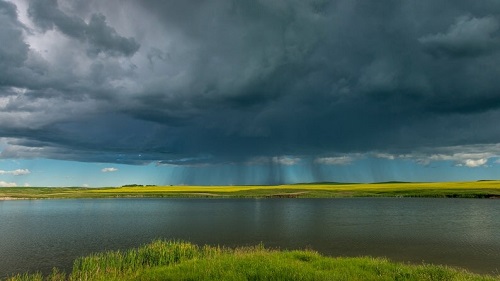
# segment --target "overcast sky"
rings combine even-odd
[[[499,177],[500,169],[500,1],[496,0],[282,0],[239,1],[235,0],[140,0],[0,0],[0,186],[29,185],[82,185],[94,178],[92,185],[118,185],[133,181],[158,184],[238,184],[300,182],[304,181],[467,180]]]

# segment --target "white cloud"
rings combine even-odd
[[[476,167],[482,166],[486,164],[488,160],[484,158],[480,159],[468,159],[464,161],[464,165],[471,168]]]
[[[28,183],[25,183],[24,186],[25,187],[29,187],[32,186]]]
[[[391,154],[385,153],[376,153],[375,152],[374,157],[379,158],[381,158],[390,160],[394,160],[396,157],[396,156]]]
[[[297,157],[283,156],[277,156],[273,157],[255,157],[245,163],[248,165],[262,165],[272,163],[276,164],[289,166],[294,165],[300,162],[301,158]]]
[[[414,161],[419,164],[424,165],[428,165],[433,162],[448,161],[453,162],[457,166],[473,168],[478,167],[487,167],[488,162],[492,163],[494,159],[496,164],[500,164],[500,143],[498,144],[476,145],[455,146],[432,148],[426,148],[406,154],[394,154],[383,152],[376,152],[361,154],[349,154],[339,157],[332,157],[316,158],[315,163],[334,165],[344,165],[349,164],[356,159],[368,157],[372,157],[390,160],[394,160],[398,159]]]
[[[301,161],[300,160],[300,159],[301,158],[284,156],[285,157],[272,157],[272,161],[275,163],[288,166],[294,165]]]
[[[26,175],[31,173],[30,170],[26,169],[18,169],[10,171],[0,170],[0,175],[12,175],[17,176],[22,175]]]
[[[110,168],[103,168],[101,171],[105,173],[111,172],[115,172],[119,170],[118,169],[113,167],[108,167]]]
[[[16,187],[17,185],[16,183],[1,181],[0,182],[0,187]]]
[[[316,163],[330,165],[346,165],[350,164],[354,160],[352,157],[348,156],[341,156],[339,157],[330,157],[316,158],[315,161]]]
[[[421,156],[416,158],[416,161],[420,164],[427,165],[431,162],[438,161],[454,161],[456,164],[456,166],[463,166],[472,168],[477,167],[483,166],[487,163],[489,158],[496,156],[491,153],[455,153],[453,154],[435,154],[428,156]]]
[[[89,184],[82,184],[82,187],[87,187],[85,188],[89,187]]]

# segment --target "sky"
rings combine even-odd
[[[117,186],[127,184],[195,184],[199,185],[272,184],[324,181],[359,182],[397,181],[461,181],[500,178],[500,1],[496,0],[255,0],[249,1],[227,0],[106,0],[0,0],[0,179],[0,186]]]

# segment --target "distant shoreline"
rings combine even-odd
[[[0,200],[4,201],[11,200],[56,199],[110,198],[339,198],[362,197],[414,197],[437,198],[471,198],[500,199],[500,181],[475,181],[473,182],[440,182],[426,183],[396,182],[367,184],[363,183],[334,183],[298,184],[267,186],[262,185],[242,186],[139,186],[94,188],[76,187],[63,187],[59,188],[39,187],[20,187],[0,188]]]

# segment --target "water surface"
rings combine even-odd
[[[291,249],[302,248],[311,248],[328,255],[337,256],[355,256],[366,255],[387,257],[395,260],[418,263],[424,262],[460,266],[479,273],[498,273],[500,269],[500,201],[482,199],[350,198],[337,199],[108,199],[0,201],[0,277],[20,272],[50,271],[52,267],[59,267],[69,271],[73,260],[80,256],[99,251],[132,248],[158,238],[187,240],[199,244],[217,244],[230,246],[253,245],[262,242],[267,246]]]

